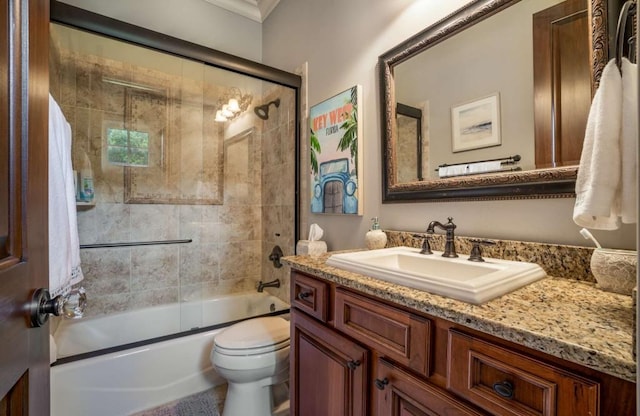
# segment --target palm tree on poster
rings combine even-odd
[[[358,141],[357,132],[358,128],[357,111],[357,88],[351,88],[351,101],[353,104],[350,114],[345,114],[345,120],[340,128],[345,131],[337,146],[337,150],[342,151],[349,150],[354,163],[354,170],[357,174],[357,161]]]
[[[319,171],[319,168],[317,154],[321,154],[321,147],[320,142],[314,131],[315,130],[311,130],[310,143],[310,155],[311,169],[313,174],[317,176]]]

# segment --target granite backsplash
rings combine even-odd
[[[593,248],[586,247],[495,239],[482,239],[492,241],[496,245],[482,246],[482,253],[483,257],[489,257],[528,262],[539,264],[549,276],[571,279],[595,284],[596,280],[591,272],[590,263]],[[427,234],[401,231],[384,230],[388,238],[387,247],[406,246],[420,248]],[[471,240],[478,240],[477,237],[456,236],[456,251],[460,254],[469,254],[472,247]],[[444,251],[445,235],[439,234],[429,234],[429,240],[432,250]]]

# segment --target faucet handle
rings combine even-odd
[[[481,262],[486,261],[482,257],[481,249],[480,246],[482,245],[486,246],[491,245],[497,245],[494,241],[489,240],[477,239],[470,239],[469,241],[473,244],[468,260],[468,261]]]
[[[422,239],[422,245],[421,249],[420,254],[424,254],[428,255],[433,253],[431,250],[430,243],[429,241],[431,237],[429,235],[417,234],[412,234],[412,237]]]
[[[273,247],[272,251],[268,257],[269,261],[273,262],[274,267],[276,268],[280,268],[283,266],[279,259],[284,256],[284,254],[281,248],[277,245]]]
[[[430,246],[430,241],[429,243],[430,237],[428,236],[424,236],[423,239],[422,247],[420,253],[421,254],[429,255],[433,254],[433,253]]]

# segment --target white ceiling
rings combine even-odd
[[[262,23],[278,4],[280,0],[203,0],[205,1],[225,9],[234,13],[248,18],[258,22]]]

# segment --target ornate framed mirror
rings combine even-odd
[[[388,51],[379,57],[379,67],[383,164],[383,202],[549,198],[573,196],[582,139],[591,99],[609,54],[607,11],[616,0],[477,0],[441,20]],[[418,108],[422,111],[421,173],[411,180],[403,180],[402,171],[415,171],[419,167],[405,166],[407,158],[402,155],[397,119],[398,103]]]

